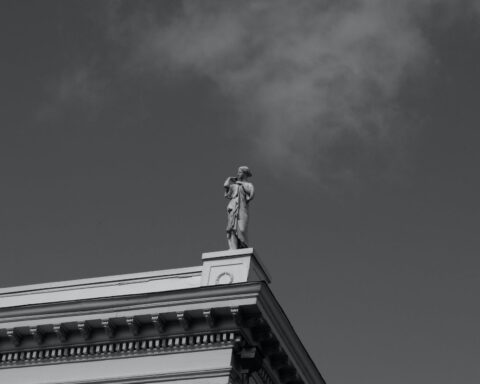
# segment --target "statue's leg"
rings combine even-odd
[[[238,249],[238,240],[234,233],[230,232],[227,233],[227,238],[229,249]]]
[[[237,238],[237,248],[246,248],[248,247],[247,243],[248,244],[247,240],[246,235],[244,232],[238,231],[236,238]]]
[[[238,228],[236,232],[237,241],[238,243],[237,247],[240,248],[244,248],[248,247],[247,230],[247,219],[243,219],[238,221]]]

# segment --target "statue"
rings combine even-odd
[[[247,242],[248,208],[250,202],[254,196],[254,185],[246,180],[253,175],[247,166],[242,166],[238,168],[237,177],[228,177],[224,183],[225,193],[225,197],[230,200],[227,209],[227,214],[228,220],[226,230],[229,249],[233,249],[248,248]]]

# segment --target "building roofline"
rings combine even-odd
[[[124,274],[116,275],[102,276],[91,278],[86,278],[62,281],[35,284],[15,286],[0,288],[0,301],[3,296],[14,294],[30,293],[34,291],[46,291],[68,289],[75,287],[76,288],[84,288],[94,286],[102,286],[110,283],[127,283],[131,281],[137,281],[154,278],[159,278],[180,277],[184,275],[200,275],[202,271],[202,266],[194,266],[196,267],[191,267],[171,269]]]
[[[64,344],[82,342],[79,338],[88,329],[100,330],[101,337],[115,337],[116,329],[120,329],[140,327],[146,332],[152,332],[152,327],[162,329],[162,334],[177,332],[189,334],[190,323],[194,323],[197,330],[209,326],[214,329],[215,318],[224,318],[222,327],[242,330],[251,345],[264,350],[269,359],[281,359],[275,364],[278,375],[283,376],[280,382],[290,381],[308,384],[320,384],[324,381],[287,317],[268,285],[271,279],[252,248],[237,250],[203,253],[201,266],[175,269],[38,284],[0,289],[0,336],[6,348],[28,348],[34,340],[42,339],[45,334],[50,335],[48,348]],[[84,338],[83,343],[91,342]]]
[[[269,287],[265,282],[245,282],[243,283],[208,286],[164,292],[155,292],[147,294],[135,294],[109,298],[76,300],[73,296],[70,301],[40,305],[29,305],[21,307],[14,307],[2,312],[0,319],[0,329],[9,329],[13,326],[39,326],[46,324],[57,324],[67,322],[82,322],[97,319],[107,320],[113,317],[121,317],[142,316],[150,314],[161,314],[200,311],[210,308],[256,307],[285,353],[305,383],[312,384],[319,384],[325,382]]]

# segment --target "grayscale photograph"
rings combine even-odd
[[[0,11],[0,384],[480,384],[480,11],[480,0],[1,0]]]

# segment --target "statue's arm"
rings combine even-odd
[[[224,194],[225,198],[230,199],[232,198],[232,190],[231,186],[234,184],[236,179],[233,177],[228,177],[225,182],[224,184],[225,192]]]

